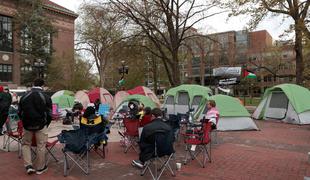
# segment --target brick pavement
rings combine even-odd
[[[213,146],[212,153],[212,163],[208,163],[206,168],[202,168],[194,161],[186,165],[182,165],[182,170],[178,172],[176,177],[171,177],[168,173],[164,175],[162,179],[230,179],[234,180],[239,179],[268,179],[273,180],[294,179],[302,179],[306,176],[310,176],[310,165],[307,161],[307,154],[310,149],[310,125],[303,126],[272,122],[255,121],[262,131],[218,132],[219,139],[218,144]],[[16,152],[8,152],[0,151],[0,179],[28,179],[32,180],[43,179],[104,179],[124,179],[128,180],[135,179],[150,179],[149,173],[144,177],[139,177],[139,171],[130,165],[131,160],[137,158],[137,154],[131,151],[126,154],[123,153],[121,148],[117,142],[113,142],[108,144],[107,153],[107,157],[104,161],[95,154],[91,154],[92,160],[92,167],[91,174],[87,176],[76,168],[72,171],[68,177],[63,178],[63,163],[50,162],[49,170],[46,174],[29,176],[25,174],[23,167],[22,160],[18,159]],[[177,148],[177,153],[175,162],[181,162],[184,154],[184,149],[182,145],[178,143]]]

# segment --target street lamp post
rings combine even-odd
[[[38,78],[42,78],[43,80],[44,76],[44,71],[45,63],[40,60],[42,59],[38,59],[38,60],[34,62],[33,66],[36,70],[37,68],[37,76]]]
[[[126,73],[127,75],[129,70],[128,66],[125,66],[125,61],[123,61],[125,60],[121,61],[121,67],[119,67],[119,74],[120,74],[122,75],[119,81],[119,86],[123,88],[121,89],[124,89],[125,80],[124,79]]]

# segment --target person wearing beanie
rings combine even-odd
[[[3,126],[6,121],[8,117],[8,114],[10,106],[12,102],[12,98],[10,94],[8,92],[4,92],[4,90],[3,86],[0,86],[0,135],[3,135]]]

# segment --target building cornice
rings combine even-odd
[[[62,8],[58,8],[60,7],[53,6],[49,4],[44,4],[43,8],[47,10],[55,12],[61,14],[69,16],[74,18],[75,20],[78,16],[78,14],[74,13],[75,12]]]

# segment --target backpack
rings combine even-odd
[[[43,129],[46,124],[47,126],[47,119],[46,104],[46,100],[44,96],[41,92],[35,91],[36,92],[31,91],[21,98],[20,103],[22,108],[20,109],[21,113],[20,113],[24,128],[27,130],[31,131],[35,131]],[[41,100],[42,104],[43,105],[39,107],[43,109],[37,109],[33,103],[32,101],[35,100],[31,97],[37,93],[38,94]]]

